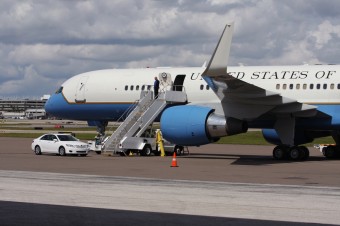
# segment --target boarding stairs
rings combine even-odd
[[[146,91],[142,91],[140,100],[138,102],[135,107],[127,117],[113,133],[105,142],[103,148],[103,153],[111,153],[115,154],[120,153],[126,153],[122,151],[123,141],[128,142],[130,137],[140,137],[145,131],[154,121],[164,109],[169,104],[183,103],[183,104],[187,102],[187,97],[183,86],[181,91],[177,91],[169,90],[159,93],[158,98],[154,98],[154,93],[150,90]],[[133,138],[129,140],[132,142]]]

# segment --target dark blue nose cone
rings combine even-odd
[[[50,116],[58,117],[62,117],[63,111],[63,106],[65,101],[61,94],[53,94],[48,100],[45,104],[45,109],[46,113]]]

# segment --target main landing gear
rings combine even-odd
[[[277,160],[285,160],[302,161],[307,160],[309,156],[309,151],[307,147],[303,146],[291,146],[291,147],[287,145],[279,145],[275,147],[273,151],[273,158]]]
[[[322,152],[324,156],[328,159],[339,159],[340,157],[340,146],[338,145],[328,145],[330,146],[326,146],[322,148]]]

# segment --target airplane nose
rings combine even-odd
[[[49,115],[53,115],[54,111],[53,107],[54,105],[54,101],[55,97],[54,99],[55,94],[51,95],[50,97],[45,104],[44,108],[45,108],[46,113]]]
[[[60,93],[58,94],[53,94],[48,100],[45,104],[45,109],[46,113],[50,116],[52,116],[57,117],[62,119],[65,108],[65,103],[64,99]]]

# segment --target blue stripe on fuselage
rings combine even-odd
[[[114,121],[118,119],[132,104],[127,103],[97,104],[71,104],[66,101],[63,95],[60,93],[52,95],[45,105],[45,109],[47,113],[56,117],[65,119],[82,120],[87,121],[91,120]],[[319,112],[324,113],[324,115],[320,114],[316,117],[306,118],[298,118],[296,122],[296,127],[307,130],[340,130],[340,105],[316,105]],[[251,122],[249,122],[249,128],[274,128],[275,120],[258,119]]]
[[[93,103],[87,104],[80,104],[82,103],[76,104],[71,104],[66,101],[63,95],[60,93],[52,95],[45,105],[45,109],[48,114],[54,116],[58,118],[89,121],[90,120],[95,120],[114,121],[118,119],[128,108],[132,106],[132,104],[126,103],[113,103],[97,104]]]

